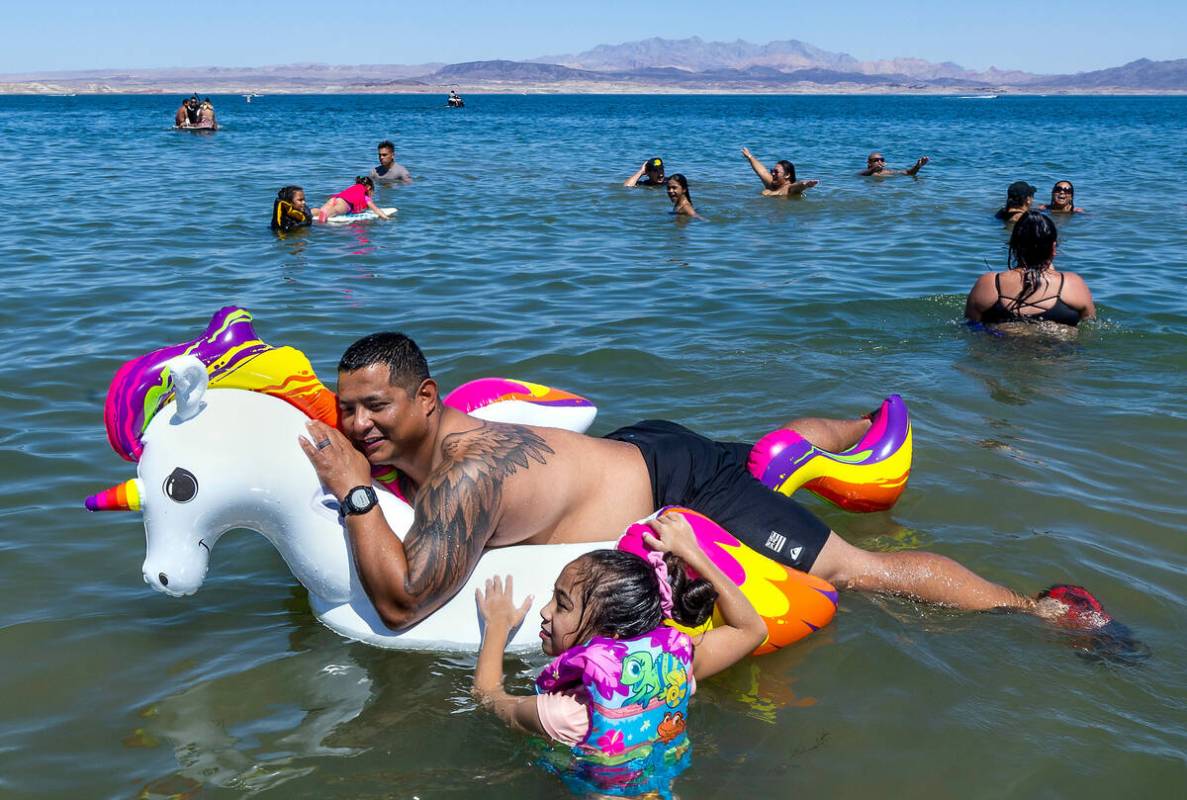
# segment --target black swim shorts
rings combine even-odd
[[[647,420],[612,432],[603,437],[633,444],[641,451],[649,471],[655,506],[682,505],[706,515],[756,552],[805,572],[810,570],[829,536],[829,527],[795,501],[768,488],[748,472],[747,464],[751,444],[713,441],[675,423],[659,420]]]

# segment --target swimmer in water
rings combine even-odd
[[[758,159],[753,156],[747,148],[743,147],[741,152],[763,184],[762,196],[787,197],[800,196],[808,189],[819,185],[819,180],[797,180],[794,164],[786,160],[781,160],[769,171]]]
[[[1074,186],[1069,180],[1059,180],[1052,189],[1050,204],[1038,206],[1040,210],[1053,214],[1065,214],[1084,213],[1084,209],[1074,205]]]
[[[280,189],[274,202],[270,226],[272,231],[281,234],[287,233],[301,227],[307,227],[311,225],[313,220],[313,214],[306,203],[304,190],[301,186],[291,185]]]
[[[623,183],[623,187],[660,187],[665,185],[665,172],[663,160],[657,156],[644,162],[638,170],[634,173]]]
[[[372,197],[374,193],[374,182],[368,177],[360,176],[355,179],[354,185],[330,198],[325,205],[316,211],[318,222],[324,223],[330,218],[345,214],[356,214],[361,213],[369,209],[381,219],[390,219],[390,215],[374,204]]]
[[[615,796],[669,796],[672,779],[689,763],[686,727],[689,701],[699,682],[735,664],[766,640],[766,625],[736,584],[703,552],[687,519],[674,512],[646,522],[650,530],[634,540],[638,548],[592,551],[569,563],[556,580],[553,595],[541,611],[541,650],[556,659],[536,678],[537,694],[509,694],[504,688],[503,661],[506,644],[531,609],[533,597],[515,607],[511,577],[490,579],[475,595],[484,632],[472,689],[480,704],[513,728],[571,746],[572,761],[556,768],[568,786],[583,797],[611,790]],[[693,638],[665,623],[669,619],[688,627],[698,627],[712,616],[715,604],[722,623]]]
[[[673,213],[678,217],[685,217],[702,219],[693,207],[687,181],[684,175],[676,173],[666,179],[666,189],[668,197],[673,203]]]
[[[978,279],[967,298],[965,315],[968,320],[985,324],[1049,322],[1074,327],[1083,319],[1095,319],[1096,311],[1091,292],[1081,277],[1074,272],[1058,272],[1053,265],[1057,247],[1058,233],[1052,219],[1037,211],[1027,211],[1020,216],[1011,233],[1009,244],[1008,271],[985,273]]]
[[[867,158],[867,167],[857,174],[861,176],[883,177],[899,175],[915,176],[930,160],[929,156],[921,156],[912,167],[905,170],[898,170],[888,169],[884,158],[880,152],[873,152]]]
[[[1009,224],[1013,224],[1030,211],[1036,188],[1025,181],[1016,181],[1008,186],[1006,204],[995,213],[996,218]]]

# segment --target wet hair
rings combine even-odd
[[[277,194],[277,198],[291,203],[293,199],[294,194],[299,191],[304,192],[303,187],[296,185],[287,185],[278,190]]]
[[[394,155],[395,149],[394,144],[389,140],[384,140],[379,143],[376,150],[381,150],[386,149],[391,150]]]
[[[403,333],[389,331],[371,334],[358,340],[348,347],[338,363],[338,372],[353,372],[377,364],[383,364],[389,367],[389,384],[403,388],[410,395],[414,394],[423,382],[431,377],[425,356],[416,343]]]
[[[1049,217],[1039,211],[1029,211],[1021,216],[1015,224],[1009,240],[1008,267],[1022,269],[1023,288],[1012,302],[1009,310],[1015,310],[1020,307],[1024,300],[1037,292],[1041,284],[1041,276],[1052,257],[1052,249],[1058,239],[1058,232],[1055,225]]]
[[[787,174],[789,182],[796,182],[796,172],[794,164],[787,160],[781,160],[776,163],[783,167],[786,174]]]
[[[666,182],[674,181],[683,188],[686,197],[691,203],[691,196],[687,180],[684,175],[680,173],[676,173],[666,178]]]
[[[615,636],[629,638],[641,635],[659,627],[663,622],[657,572],[652,565],[635,554],[618,550],[603,549],[590,552],[579,558],[581,572],[577,587],[581,593],[582,615],[577,630],[577,642],[583,642],[593,635]],[[702,578],[692,579],[687,575],[684,560],[669,553],[664,555],[673,597],[672,618],[682,626],[699,627],[711,617],[718,594],[707,579]]]
[[[356,176],[355,180],[355,184],[360,184],[365,186],[369,189],[374,190],[374,182],[370,177],[366,176]]]

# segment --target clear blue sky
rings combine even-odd
[[[754,0],[745,3],[699,0],[676,2],[593,0],[581,3],[540,0],[496,0],[482,5],[454,0],[395,2],[279,0],[199,0],[187,3],[137,0],[30,2],[0,0],[0,73],[116,67],[247,66],[300,62],[342,64],[451,62],[499,58],[518,59],[586,50],[598,44],[615,44],[654,36],[731,41],[738,38],[757,43],[792,38],[863,59],[917,57],[933,61],[953,61],[977,70],[993,66],[1048,73],[1081,71],[1116,66],[1142,56],[1157,60],[1187,57],[1187,3],[1149,0],[1040,0],[1031,3],[916,0],[907,2]]]

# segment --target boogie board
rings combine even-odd
[[[371,220],[377,220],[381,218],[372,211],[368,209],[367,211],[355,214],[348,214],[331,217],[327,219],[327,224],[338,225]],[[396,213],[398,209],[394,207],[381,208],[386,213],[391,215]]]

